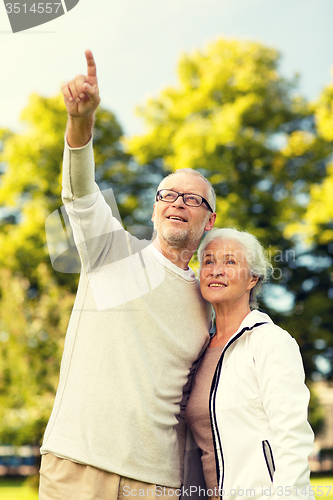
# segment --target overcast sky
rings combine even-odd
[[[289,77],[297,73],[301,75],[300,90],[308,99],[315,99],[323,87],[332,81],[333,53],[333,0],[80,0],[77,6],[66,14],[51,22],[24,32],[13,34],[2,1],[0,5],[0,51],[1,59],[0,126],[18,129],[20,112],[26,106],[29,94],[33,92],[49,96],[58,92],[61,82],[85,71],[84,49],[89,48],[93,51],[97,65],[102,105],[114,111],[127,135],[143,131],[141,122],[134,114],[135,105],[143,104],[148,96],[157,95],[165,86],[176,83],[176,65],[181,52],[202,48],[209,42],[219,37],[258,41],[278,49],[282,53],[281,74]]]

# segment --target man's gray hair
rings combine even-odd
[[[249,304],[251,310],[258,308],[258,297],[262,294],[263,288],[263,284],[267,282],[272,271],[273,267],[269,261],[267,253],[255,236],[245,231],[240,231],[234,228],[215,228],[208,232],[201,242],[198,249],[198,258],[201,268],[203,261],[203,255],[205,250],[210,243],[216,239],[227,240],[231,240],[235,242],[244,249],[244,255],[252,276],[253,275],[259,278],[256,284],[251,290]]]
[[[206,182],[208,189],[207,201],[208,201],[214,212],[216,208],[216,194],[214,189],[212,185],[208,179],[199,172],[196,170],[189,168],[182,168],[184,169],[179,169],[163,178],[158,187],[157,190],[160,190],[162,185],[165,180],[176,175],[184,173],[187,173],[195,175],[201,178]]]

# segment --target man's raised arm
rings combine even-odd
[[[67,82],[62,85],[62,90],[68,115],[68,120],[66,133],[68,145],[73,148],[78,148],[83,146],[88,143],[91,137],[94,121],[94,114],[100,102],[96,71],[96,65],[92,54],[90,50],[86,50],[85,54],[87,62],[87,75],[78,75],[73,79]]]

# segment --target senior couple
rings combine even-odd
[[[308,394],[299,349],[294,339],[257,308],[257,299],[270,268],[265,251],[253,235],[233,229],[213,229],[216,216],[214,190],[208,181],[197,172],[189,169],[179,170],[163,179],[158,188],[152,218],[156,234],[152,242],[143,242],[128,234],[113,216],[94,180],[94,162],[92,144],[94,113],[100,101],[94,60],[90,51],[86,51],[87,73],[65,83],[62,89],[68,114],[63,171],[63,196],[82,264],[79,286],[67,333],[57,394],[42,446],[40,500],[116,500],[121,498],[196,497],[307,498],[311,497],[308,457],[312,449],[313,435],[307,420]],[[200,263],[200,285],[188,264],[204,233],[208,232],[197,249]],[[215,312],[215,332],[210,339],[213,308]]]

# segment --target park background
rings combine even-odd
[[[59,91],[62,82],[85,70],[84,50],[89,47],[95,55],[102,101],[96,123],[95,144],[97,179],[102,189],[113,188],[122,220],[126,227],[149,226],[156,185],[163,176],[176,168],[189,167],[198,169],[212,181],[217,192],[218,226],[232,225],[255,233],[269,251],[274,269],[271,284],[267,286],[261,307],[297,339],[303,355],[307,383],[312,392],[310,418],[318,439],[312,467],[320,469],[324,462],[330,470],[333,439],[330,434],[331,388],[333,353],[333,240],[333,167],[332,163],[333,143],[332,24],[333,4],[330,0],[169,0],[165,3],[150,0],[136,1],[80,0],[79,4],[67,14],[49,23],[15,35],[11,33],[4,5],[0,6],[1,89],[0,98],[0,445],[39,445],[54,399],[66,329],[77,286],[78,274],[59,272],[51,266],[45,235],[45,221],[60,205],[61,162],[66,115]],[[14,499],[26,498],[16,490]]]

